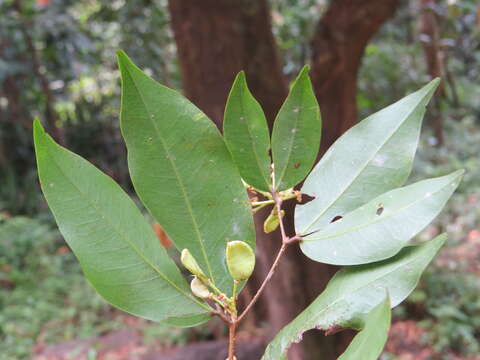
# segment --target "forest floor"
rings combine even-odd
[[[199,342],[179,347],[166,348],[156,345],[143,344],[141,330],[130,329],[117,331],[101,337],[84,340],[78,340],[56,345],[46,346],[37,345],[34,350],[33,360],[87,360],[91,359],[104,360],[218,360],[225,360],[226,340],[210,341]],[[392,354],[394,360],[432,360],[445,358],[445,354],[440,355],[431,347],[421,342],[426,330],[417,325],[416,321],[409,320],[394,322],[390,331],[389,340],[385,349],[387,353]],[[240,340],[239,348],[242,354],[237,357],[241,360],[248,360],[259,359],[265,346],[262,341],[249,339]],[[448,357],[451,360],[480,360],[480,357],[466,357],[450,353]],[[212,358],[213,353],[216,357]]]

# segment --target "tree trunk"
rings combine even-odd
[[[245,70],[250,89],[262,105],[271,128],[275,115],[288,92],[271,27],[269,8],[266,0],[169,0],[169,6],[182,74],[185,95],[210,116],[220,129],[222,124],[225,102],[230,88],[237,71]],[[355,96],[357,72],[364,46],[381,24],[380,20],[363,22],[373,25],[367,28],[373,32],[363,36],[363,43],[351,45],[349,41],[343,46],[355,46],[357,57],[350,57],[345,48],[330,42],[339,38],[348,39],[351,35],[353,23],[349,26],[343,25],[338,32],[332,27],[337,16],[346,24],[351,16],[358,20],[363,16],[379,17],[371,8],[366,14],[362,9],[366,5],[359,1],[334,1],[327,14],[326,23],[323,19],[312,44],[315,53],[314,74],[316,87],[322,107],[322,115],[327,126],[327,143],[331,142],[355,122],[356,115]],[[336,269],[309,260],[301,253],[299,246],[290,248],[252,314],[248,316],[268,323],[271,337],[281,329],[316,298]],[[278,250],[281,240],[278,232],[263,234],[263,220],[268,214],[267,210],[256,215],[257,231],[257,267],[244,293],[251,297],[264,278]],[[292,346],[288,359],[295,360],[322,359],[335,359],[339,351],[338,337],[326,337],[318,331],[308,334],[300,345]],[[287,234],[294,235],[293,216],[293,203],[287,204]],[[394,13],[385,11],[381,1],[372,1],[384,15],[383,21]],[[333,51],[332,60],[321,63],[320,55],[327,56],[326,51]],[[350,6],[336,6],[337,2],[350,4]],[[386,0],[390,7],[397,1]],[[327,82],[325,86],[320,86],[323,81]],[[335,95],[329,97],[330,91]]]
[[[287,85],[282,74],[281,63],[272,33],[268,7],[266,1],[248,0],[169,0],[172,26],[175,36],[183,79],[183,89],[186,96],[200,108],[221,128],[225,103],[231,86],[236,75],[240,70],[245,70],[248,83],[254,95],[262,105],[271,124],[276,113],[287,94]]]
[[[321,153],[325,152],[338,137],[357,122],[357,107],[356,102],[357,76],[366,45],[383,23],[393,15],[401,0],[335,0],[329,7],[317,27],[312,43],[312,76],[315,89],[320,105],[323,122]]]
[[[45,109],[44,113],[45,119],[45,123],[47,130],[60,144],[65,145],[65,136],[64,129],[59,127],[57,123],[58,119],[58,115],[54,107],[54,99],[53,94],[50,88],[49,82],[46,76],[41,70],[41,65],[38,52],[35,46],[34,40],[29,30],[29,25],[25,19],[23,4],[21,0],[14,0],[12,3],[18,14],[20,30],[23,36],[28,54],[28,59],[33,73],[39,82],[40,88],[45,98]]]
[[[440,32],[437,11],[438,6],[438,1],[434,0],[421,0],[418,2],[419,10],[419,25],[420,41],[423,47],[427,70],[432,79],[438,77],[445,78],[444,59],[444,53],[441,48],[440,43]],[[435,136],[437,140],[437,145],[441,145],[444,143],[443,128],[443,118],[441,114],[440,106],[441,98],[445,96],[445,89],[443,81],[436,91],[434,101],[434,109],[432,125]]]

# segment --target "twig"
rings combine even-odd
[[[234,360],[236,359],[234,355],[236,337],[235,339],[236,326],[246,315],[257,301],[263,292],[271,278],[272,278],[287,247],[292,244],[302,240],[301,236],[297,235],[290,238],[286,235],[282,217],[279,221],[282,240],[282,244],[270,269],[264,280],[252,299],[240,315],[237,318],[236,311],[230,314],[231,318],[226,320],[226,321],[229,326],[228,360]],[[283,201],[297,196],[297,194],[292,194],[289,196],[282,199],[275,190],[272,190],[270,200],[255,203],[259,206],[253,210],[254,211],[273,203],[275,204],[278,214],[281,214],[281,208]],[[225,320],[226,315],[219,310],[218,308],[215,314],[221,317]],[[234,286],[233,299],[235,305],[236,288]]]
[[[219,316],[226,324],[230,325],[232,321],[231,320],[231,319],[227,317],[225,313],[224,313],[218,304],[214,304],[216,305],[216,309],[214,310],[212,310],[211,314],[214,316]]]
[[[277,267],[288,245],[292,244],[301,240],[301,237],[297,235],[291,238],[289,238],[286,234],[283,222],[283,220],[280,220],[280,227],[282,239],[282,244],[280,249],[269,271],[262,284],[250,302],[238,318],[237,322],[241,321],[248,312],[257,301],[264,290],[267,284],[270,280],[274,274]],[[274,199],[279,215],[281,212],[281,207],[283,200],[279,197],[275,191],[272,191],[273,199]]]
[[[241,321],[248,312],[257,301],[264,290],[267,284],[273,275],[286,248],[288,244],[284,243],[282,243],[282,245],[270,269],[261,286],[256,293],[250,302],[238,318],[237,321]]]
[[[237,321],[232,321],[229,325],[229,336],[228,355],[228,360],[234,360],[236,359],[234,354],[235,354],[236,333],[236,331]]]
[[[281,206],[283,201],[274,190],[272,193],[275,204],[277,208],[277,213],[279,217],[280,215],[280,223],[279,221],[282,239],[282,246],[286,242],[288,238],[286,234],[284,226],[283,221],[280,214],[281,214]]]
[[[256,201],[251,203],[252,206],[257,206],[266,204],[266,205],[270,204],[274,204],[274,200],[267,200],[263,201]]]
[[[258,212],[258,211],[271,204],[272,203],[265,203],[263,204],[262,204],[252,209],[252,213],[254,214]]]

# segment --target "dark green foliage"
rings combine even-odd
[[[125,165],[126,153],[120,137],[117,111],[120,101],[120,90],[117,84],[118,75],[114,55],[118,45],[134,53],[141,53],[142,66],[146,67],[164,82],[175,86],[179,85],[177,65],[173,59],[175,55],[172,36],[168,24],[167,1],[146,1],[118,3],[97,0],[85,2],[65,1],[52,1],[46,6],[37,5],[35,1],[21,1],[22,6],[21,13],[16,9],[12,0],[0,2],[0,82],[0,184],[8,184],[8,191],[3,185],[0,191],[0,209],[6,209],[13,214],[35,214],[39,209],[39,203],[32,189],[35,164],[32,157],[31,121],[37,115],[48,121],[55,121],[69,147],[103,168],[124,186],[131,187]],[[43,80],[50,87],[52,99],[48,99],[43,87]],[[32,60],[33,56],[28,37],[36,49],[37,65]],[[46,108],[48,104],[53,110],[53,114],[47,115]],[[38,76],[35,69],[41,70],[42,76]]]

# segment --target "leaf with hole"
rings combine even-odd
[[[270,151],[270,137],[266,119],[263,111],[260,105],[249,91],[243,70],[237,76],[234,82],[226,104],[223,127],[225,141],[239,170],[242,177],[248,184],[262,191],[268,191],[271,189],[270,160],[269,149]]]
[[[285,190],[292,187],[302,181],[311,169],[318,153],[321,134],[321,122],[320,111],[308,73],[309,68],[305,66],[292,85],[290,92],[275,119],[272,136],[272,153],[274,166],[275,184],[276,190]]]
[[[301,243],[301,248],[304,254],[315,261],[338,265],[349,265],[362,264],[382,260],[394,255],[431,222],[440,212],[458,185],[462,177],[463,169],[448,175],[437,178],[421,181],[383,194],[366,204],[351,212],[319,231],[304,237]]]
[[[296,232],[305,234],[324,228],[336,215],[344,215],[383,193],[403,185],[410,173],[419,139],[422,119],[427,105],[439,83],[438,78],[414,93],[370,116],[349,130],[334,143],[307,177],[301,191],[315,197],[313,201],[295,208],[295,222]]]
[[[208,320],[209,306],[192,296],[189,286],[174,263],[168,256],[151,228],[127,194],[110,178],[81,157],[59,146],[45,133],[38,120],[34,124],[34,136],[39,176],[44,194],[57,222],[61,232],[81,264],[85,276],[101,296],[111,304],[125,311],[150,320],[161,321],[171,318],[194,317],[198,323]]]
[[[366,315],[385,298],[386,291],[389,294],[392,308],[404,300],[415,288],[422,273],[428,264],[446,241],[446,235],[443,234],[422,245],[406,247],[394,257],[380,262],[347,267],[337,272],[331,280],[322,294],[289,324],[282,329],[268,346],[261,360],[272,360],[285,359],[285,354],[292,343],[301,341],[302,333],[315,328],[327,331],[332,328],[341,327],[361,329]]]
[[[232,280],[225,265],[225,250],[227,241],[240,239],[255,247],[255,235],[250,205],[238,171],[219,132],[212,122],[200,110],[184,97],[175,91],[160,85],[137,68],[122,51],[118,55],[122,78],[121,130],[127,145],[129,169],[135,189],[143,203],[164,229],[179,250],[188,249],[208,277],[225,293],[232,293]]]

